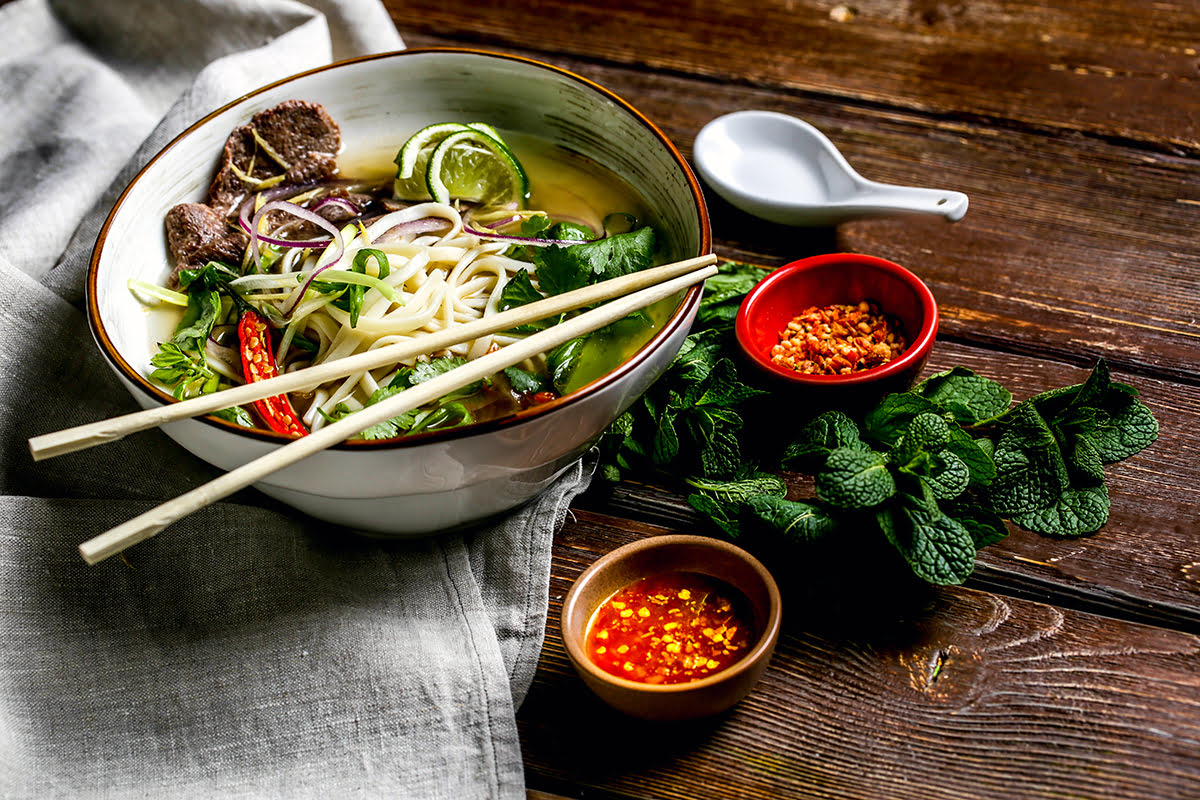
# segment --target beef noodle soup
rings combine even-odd
[[[317,104],[293,100],[261,113],[230,135],[206,203],[180,204],[166,214],[167,240],[176,263],[167,287],[133,286],[155,300],[161,336],[150,377],[181,399],[409,340],[604,279],[661,263],[646,204],[618,177],[585,159],[530,136],[504,136],[484,123],[434,125],[375,153],[341,154],[337,125]],[[567,394],[615,368],[646,343],[678,304],[670,300],[364,432],[363,439],[386,439],[493,419]],[[219,412],[218,416],[251,427],[299,436],[559,321],[552,319],[330,382],[314,389]]]

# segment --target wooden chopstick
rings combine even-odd
[[[191,399],[103,420],[30,438],[28,442],[33,460],[38,461],[118,440],[131,433],[276,395],[309,388],[358,372],[398,363],[405,359],[444,349],[450,346],[614,298],[715,263],[716,257],[710,254],[615,278],[441,331],[258,382],[251,383]]]
[[[618,298],[513,344],[479,358],[339,420],[225,474],[81,544],[79,550],[86,563],[94,564],[147,538],[187,515],[251,485],[274,472],[342,441],[368,428],[573,339],[591,332],[717,274],[717,268],[710,265]]]

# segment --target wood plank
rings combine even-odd
[[[1120,3],[1097,0],[1063,3],[1011,0],[910,0],[901,4],[886,0],[764,0],[753,2],[661,4],[652,0],[619,0],[600,4],[578,0],[527,0],[517,13],[505,0],[479,0],[465,14],[462,9],[425,0],[389,1],[394,20],[410,46],[428,36],[502,48],[522,47],[545,55],[604,62],[745,87],[770,87],[777,95],[830,97],[938,115],[1006,120],[1053,131],[1086,130],[1098,136],[1146,141],[1170,152],[1194,153],[1200,145],[1200,115],[1194,113],[1200,19],[1189,0],[1142,0]]]
[[[1160,437],[1154,445],[1128,460],[1106,467],[1112,509],[1108,524],[1094,535],[1068,540],[1044,537],[1014,528],[1007,539],[980,552],[971,586],[1006,594],[1044,600],[1068,607],[1200,633],[1200,557],[1196,543],[1200,489],[1195,480],[1196,458],[1200,450],[1200,389],[1145,377],[1117,374],[1113,377],[1134,384],[1160,423]],[[960,364],[1006,385],[1019,400],[1050,388],[1081,382],[1087,370],[1038,359],[1008,355],[942,341],[936,346],[925,375]],[[683,496],[661,487],[628,482],[611,488],[598,481],[574,506],[686,531],[707,530],[704,521],[685,502]],[[790,495],[794,500],[813,497],[812,485],[806,476],[789,475]]]
[[[675,725],[641,723],[612,712],[591,696],[569,666],[557,627],[562,598],[574,578],[593,558],[629,540],[666,531],[580,511],[557,537],[547,638],[533,690],[518,715],[530,789],[569,796],[651,798],[737,797],[742,798],[909,798],[1200,797],[1200,638],[965,589],[875,597],[869,615],[839,618],[820,606],[786,602],[784,634],[760,687],[730,712],[717,718]]]
[[[778,110],[807,119],[829,135],[864,176],[883,181],[931,185],[962,190],[971,197],[971,210],[956,225],[930,218],[854,222],[837,228],[799,229],[757,221],[707,192],[718,255],[772,266],[821,252],[852,251],[881,256],[910,267],[929,283],[940,303],[943,335],[988,346],[1082,363],[1102,356],[1135,373],[1153,374],[1193,383],[1200,379],[1200,259],[1195,258],[1195,231],[1200,228],[1200,176],[1195,160],[1083,136],[1057,137],[1000,126],[805,97],[782,97],[773,91],[704,83],[668,75],[651,75],[561,58],[558,62],[624,95],[671,137],[689,158],[693,137],[710,118],[745,107]],[[680,101],[699,95],[704,103]]]

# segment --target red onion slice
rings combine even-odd
[[[259,241],[290,247],[318,247],[327,245],[332,241],[336,249],[330,263],[336,262],[344,251],[344,244],[340,229],[323,217],[294,203],[283,200],[271,200],[263,205],[254,216],[250,223],[251,227],[251,242],[252,254],[255,264],[259,263]],[[274,210],[283,211],[313,224],[330,233],[330,239],[299,241],[284,240],[265,237],[257,233],[262,217]]]

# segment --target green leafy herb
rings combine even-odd
[[[1046,392],[1014,405],[1010,391],[1000,384],[961,366],[930,376],[907,392],[891,394],[856,419],[839,410],[819,412],[780,442],[777,409],[738,372],[732,322],[740,299],[766,271],[727,262],[707,284],[695,328],[662,378],[607,430],[599,443],[602,475],[613,481],[630,474],[680,482],[690,504],[730,538],[751,534],[801,546],[846,540],[842,553],[860,550],[870,536],[900,557],[915,576],[934,584],[960,583],[971,574],[977,550],[1000,541],[1008,532],[1005,520],[1044,535],[1074,536],[1098,530],[1106,522],[1110,506],[1103,465],[1134,456],[1157,438],[1158,424],[1132,387],[1112,381],[1102,359],[1084,383]],[[810,500],[790,499],[775,472],[784,468],[812,472],[816,497]]]
[[[155,368],[151,373],[151,378],[172,389],[173,394],[177,399],[182,400],[214,392],[219,388],[219,376],[210,369],[201,355],[191,351],[186,351],[173,342],[165,342],[160,344],[158,352],[151,358],[150,363]]]
[[[655,247],[655,236],[652,228],[646,227],[638,230],[605,238],[597,241],[560,247],[555,245],[537,248],[532,254],[541,290],[545,295],[556,295],[611,278],[629,274],[652,266]]]
[[[469,408],[461,401],[486,389],[489,381],[486,379],[474,382],[441,397],[435,401],[369,427],[359,433],[358,438],[369,440],[388,439],[429,430],[451,428],[469,424],[474,421]],[[437,377],[465,363],[465,358],[446,356],[399,369],[389,383],[375,390],[367,400],[366,406],[371,406],[419,384]],[[332,414],[325,415],[328,420],[334,421],[344,418],[354,412],[345,404],[339,404]]]

